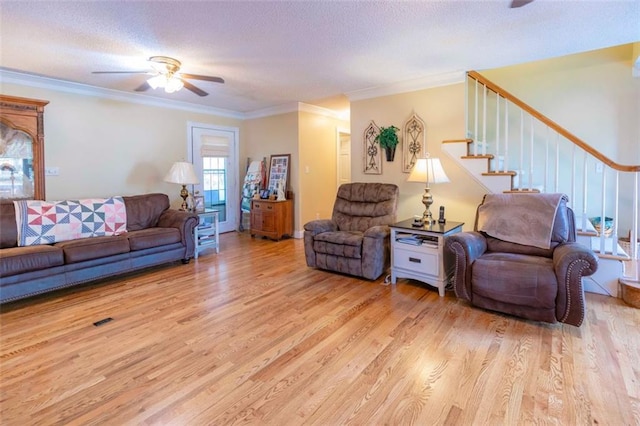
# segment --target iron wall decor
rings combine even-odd
[[[379,127],[372,120],[363,133],[363,140],[364,144],[363,148],[364,170],[364,174],[382,174],[382,162],[381,149],[375,139],[380,131]]]
[[[425,127],[424,122],[417,114],[413,113],[413,115],[405,122],[404,127],[403,157],[402,170],[405,173],[410,173],[418,158],[425,156]]]

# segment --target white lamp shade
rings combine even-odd
[[[445,172],[439,159],[440,158],[418,158],[412,170],[408,179],[409,182],[419,182],[428,184],[435,183],[446,183],[450,181]]]
[[[164,181],[171,183],[186,185],[193,184],[198,184],[199,180],[196,175],[194,171],[193,164],[186,162],[175,162],[171,168],[168,174],[165,176]]]

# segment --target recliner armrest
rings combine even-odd
[[[585,262],[580,267],[581,276],[589,276],[596,272],[598,265],[598,258],[592,250],[578,243],[573,242],[571,243],[565,243],[557,246],[553,253],[553,262],[557,277],[565,276],[569,272],[569,268],[574,267],[576,262],[581,261]]]
[[[390,234],[390,230],[389,226],[385,225],[377,225],[379,226],[374,226],[366,230],[363,235],[365,237],[375,238],[379,239],[388,237]]]
[[[487,249],[487,243],[485,237],[481,234],[477,232],[461,232],[447,237],[445,240],[445,263],[454,262],[453,286],[457,297],[471,302],[471,266],[475,260],[481,256]]]
[[[585,313],[585,300],[582,282],[582,277],[589,276],[596,272],[598,265],[598,259],[592,250],[578,243],[572,242],[559,245],[553,252],[553,263],[558,285],[558,294],[556,300],[556,316],[558,321],[577,326],[581,326]]]
[[[445,241],[445,248],[458,255],[459,254],[464,254],[466,260],[468,264],[471,264],[487,250],[487,245],[486,238],[481,234],[477,232],[461,232],[459,233],[448,236]],[[463,250],[463,253],[459,253],[460,250]]]
[[[337,231],[337,224],[331,220],[327,219],[318,219],[320,220],[315,220],[308,222],[304,225],[304,230],[311,232],[315,235],[325,232],[333,232]]]

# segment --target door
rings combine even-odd
[[[351,183],[351,146],[350,131],[348,130],[337,128],[337,182],[338,188],[342,183]]]
[[[236,230],[237,214],[239,210],[237,161],[238,139],[238,128],[224,127],[198,123],[188,123],[189,142],[189,158],[193,162],[195,171],[201,183],[194,186],[194,191],[205,197],[205,208],[219,210],[219,232],[228,232]]]

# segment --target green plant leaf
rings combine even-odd
[[[398,128],[392,125],[388,127],[380,127],[380,133],[376,136],[375,141],[379,143],[382,148],[392,148],[398,145],[399,141],[397,134]]]

